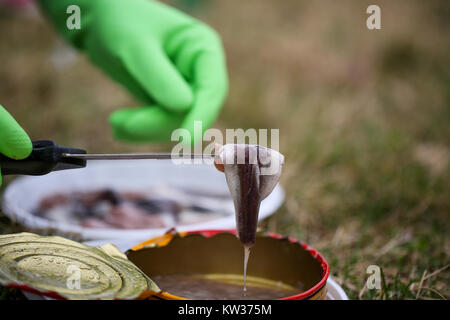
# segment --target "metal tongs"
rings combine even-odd
[[[27,175],[44,175],[54,171],[70,169],[82,168],[86,167],[87,160],[119,160],[142,159],[154,159],[161,160],[172,159],[173,155],[170,153],[147,153],[125,154],[88,154],[85,150],[76,148],[61,146],[57,145],[54,141],[48,140],[41,140],[37,141],[33,141],[33,149],[31,155],[22,160],[15,160],[7,157],[0,154],[0,167],[2,175],[10,175],[14,174]],[[190,154],[186,155],[182,154],[179,158],[202,159],[211,159],[215,156],[206,154]]]

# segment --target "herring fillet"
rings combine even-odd
[[[248,247],[252,246],[255,242],[259,211],[261,201],[269,195],[273,190],[278,182],[284,160],[284,156],[274,150],[255,145],[234,144],[227,144],[222,147],[217,154],[223,164],[226,180],[235,206],[236,224],[237,233],[238,237],[243,244]],[[275,165],[272,171],[267,170],[270,165]]]

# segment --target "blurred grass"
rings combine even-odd
[[[447,1],[377,1],[382,11],[382,30],[370,31],[365,26],[367,1],[230,0],[224,1],[213,0],[191,8],[196,16],[212,25],[222,35],[227,54],[230,77],[230,94],[215,127],[222,128],[280,128],[281,151],[286,155],[286,166],[281,180],[287,194],[285,203],[278,213],[262,224],[263,228],[299,238],[319,249],[331,264],[332,275],[352,298],[369,299],[440,299],[449,297],[449,223],[450,195],[449,191],[450,91],[450,13]],[[46,22],[32,14],[7,11],[0,10],[0,37],[2,41],[0,55],[0,100],[8,108],[34,139],[51,138],[62,144],[77,146],[93,152],[132,152],[169,149],[169,145],[158,146],[125,144],[112,139],[107,122],[108,113],[121,107],[139,105],[119,87],[112,83],[81,56],[73,64],[62,69],[53,68],[49,58],[57,38]],[[383,272],[383,290],[368,290],[365,286],[367,266],[379,265]],[[12,232],[18,229],[2,218],[0,232]]]

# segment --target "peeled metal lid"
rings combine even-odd
[[[16,234],[0,235],[0,285],[13,286],[51,296],[68,299],[133,299],[147,296],[161,290],[121,252],[114,246],[110,244],[97,248],[88,246],[57,236],[41,236],[30,233],[20,233]]]

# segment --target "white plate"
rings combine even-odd
[[[89,161],[87,168],[53,172],[47,175],[38,177],[26,176],[18,178],[8,185],[3,195],[2,211],[11,219],[32,230],[47,229],[55,230],[59,234],[84,240],[103,239],[135,239],[132,243],[136,243],[141,239],[147,239],[164,232],[169,228],[149,229],[99,229],[87,228],[76,225],[52,221],[32,214],[32,210],[36,208],[41,199],[52,194],[63,192],[96,190],[104,188],[110,188],[120,191],[144,191],[155,185],[165,185],[207,190],[216,193],[225,194],[229,193],[224,175],[218,171],[211,165],[175,165],[169,160],[120,160],[115,161]],[[235,220],[234,213],[230,215],[206,222],[181,226],[176,226],[178,231],[183,231],[207,229],[224,229],[235,228]],[[280,206],[284,199],[284,192],[279,184],[271,194],[261,204],[259,220],[266,218],[275,212]],[[231,197],[227,210],[233,210]]]
[[[327,299],[330,300],[349,300],[349,299],[345,292],[342,288],[333,278],[329,277],[327,281]]]

